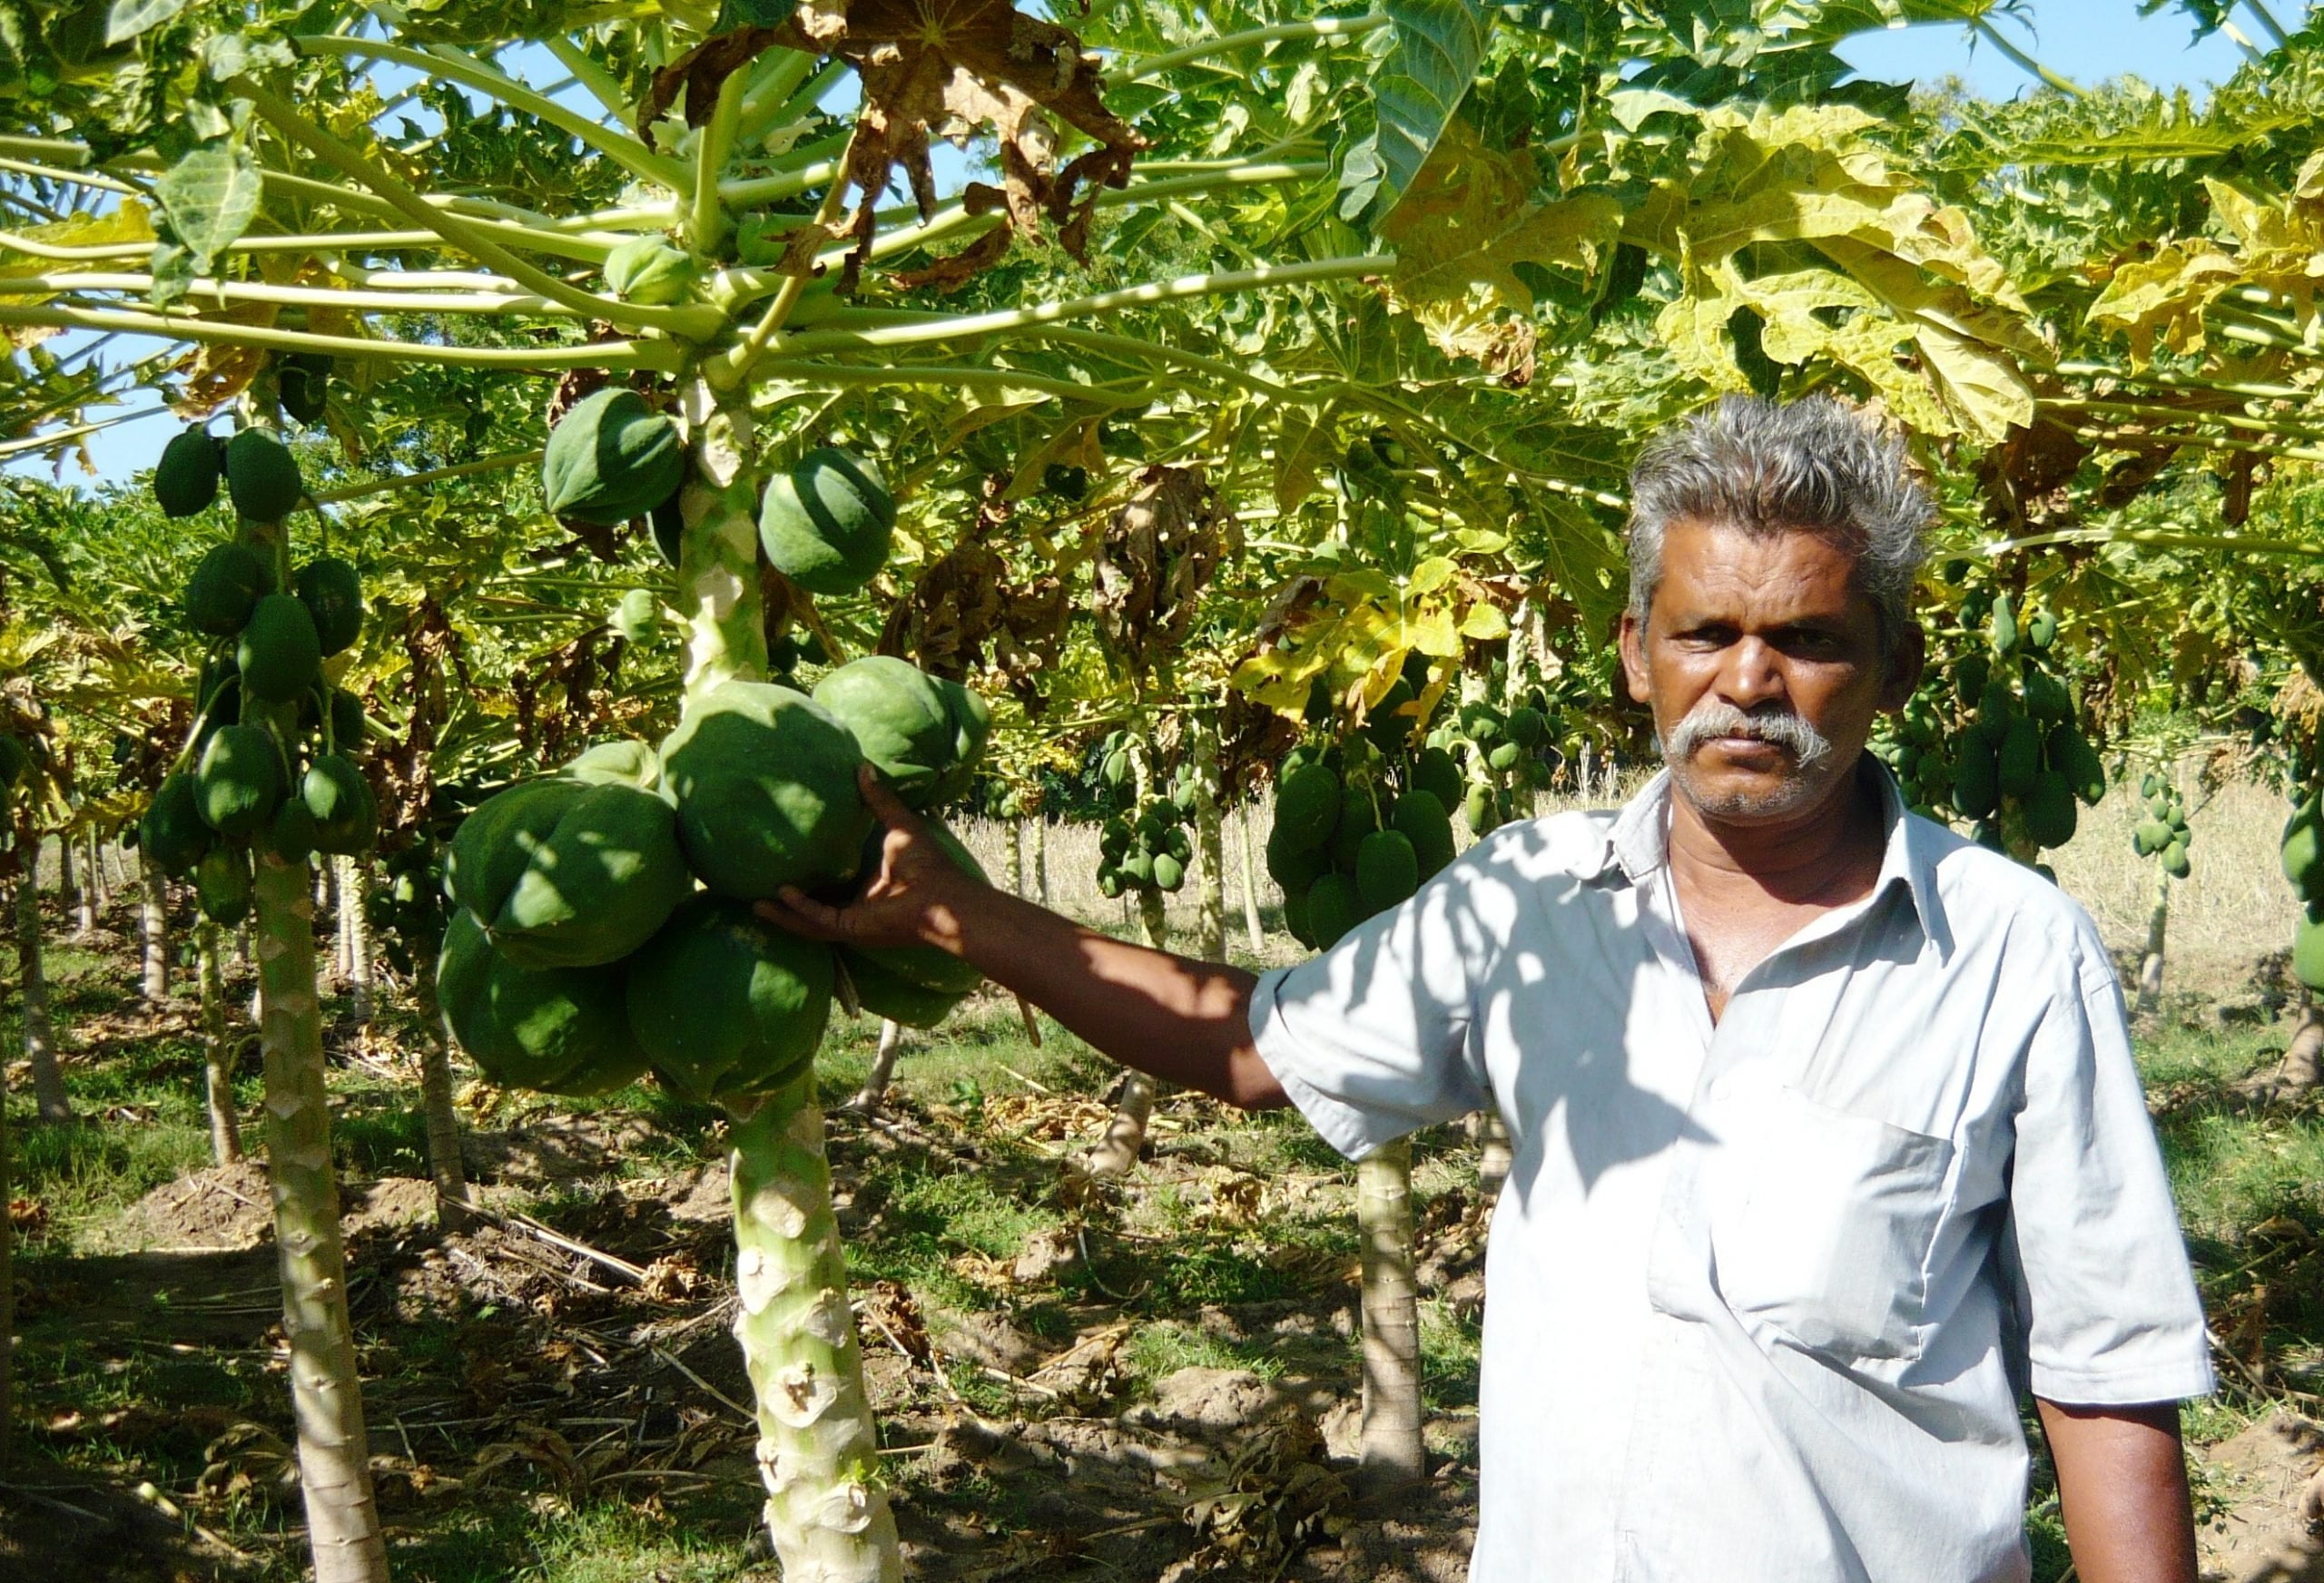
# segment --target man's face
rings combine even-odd
[[[1730,527],[1679,520],[1666,530],[1659,582],[1644,627],[1625,616],[1620,648],[1632,698],[1649,704],[1678,792],[1702,815],[1736,824],[1776,821],[1818,808],[1854,770],[1877,714],[1902,706],[1919,679],[1923,650],[1917,628],[1905,634],[1893,664],[1884,664],[1877,618],[1870,599],[1854,585],[1854,557],[1807,531],[1760,536]]]

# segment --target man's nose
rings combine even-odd
[[[1774,648],[1758,636],[1746,635],[1731,647],[1719,676],[1718,692],[1728,703],[1747,712],[1761,704],[1782,700],[1787,693]]]

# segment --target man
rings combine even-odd
[[[1736,398],[1656,438],[1633,471],[1631,601],[1620,636],[1630,692],[1651,707],[1669,769],[1617,815],[1571,813],[1495,831],[1398,909],[1365,923],[1317,959],[1258,978],[1112,940],[969,880],[883,791],[868,791],[891,828],[881,874],[858,903],[835,910],[794,895],[767,909],[807,934],[873,945],[926,941],[958,953],[1113,1056],[1249,1107],[1296,1104],[1326,1140],[1354,1157],[1410,1129],[1495,1105],[1516,1149],[1490,1239],[1477,1581],[1662,1579],[1679,1583],[1983,1583],[2026,1577],[2020,1392],[2031,1389],[2051,1446],[2081,1583],[2193,1583],[2196,1572],[2175,1402],[2212,1386],[2202,1322],[2132,1064],[2110,961],[2085,914],[2038,875],[1903,811],[1892,781],[1862,752],[1876,716],[1910,696],[1924,659],[1908,604],[1930,508],[1897,446],[1828,400],[1781,408]]]

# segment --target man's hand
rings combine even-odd
[[[858,772],[863,798],[886,830],[878,869],[854,900],[840,906],[818,900],[794,887],[785,887],[776,899],[758,903],[758,914],[794,932],[827,942],[874,949],[928,944],[960,956],[963,949],[963,919],[981,900],[998,894],[952,860],[921,819],[905,806],[867,764]]]
[[[2197,1583],[2197,1558],[2176,1401],[2136,1406],[2069,1406],[2037,1398],[2036,1403],[2055,1466],[2069,1545],[2081,1583]]]

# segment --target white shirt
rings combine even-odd
[[[2041,876],[1903,810],[1892,781],[1879,773],[1888,834],[1873,894],[1816,919],[1745,976],[1713,1027],[1667,866],[1668,775],[1616,814],[1578,812],[1505,827],[1463,855],[1402,907],[1367,921],[1319,958],[1262,978],[1250,1011],[1257,1048],[1294,1102],[1331,1145],[1354,1158],[1410,1130],[1495,1105],[1512,1137],[1515,1162],[1492,1220],[1482,1378],[1481,1513],[1472,1583],[1994,1583],[2027,1578],[2021,1391],[2072,1404],[2136,1404],[2206,1393],[2214,1384],[2201,1312],[2130,1050],[2117,982],[2087,914]]]

